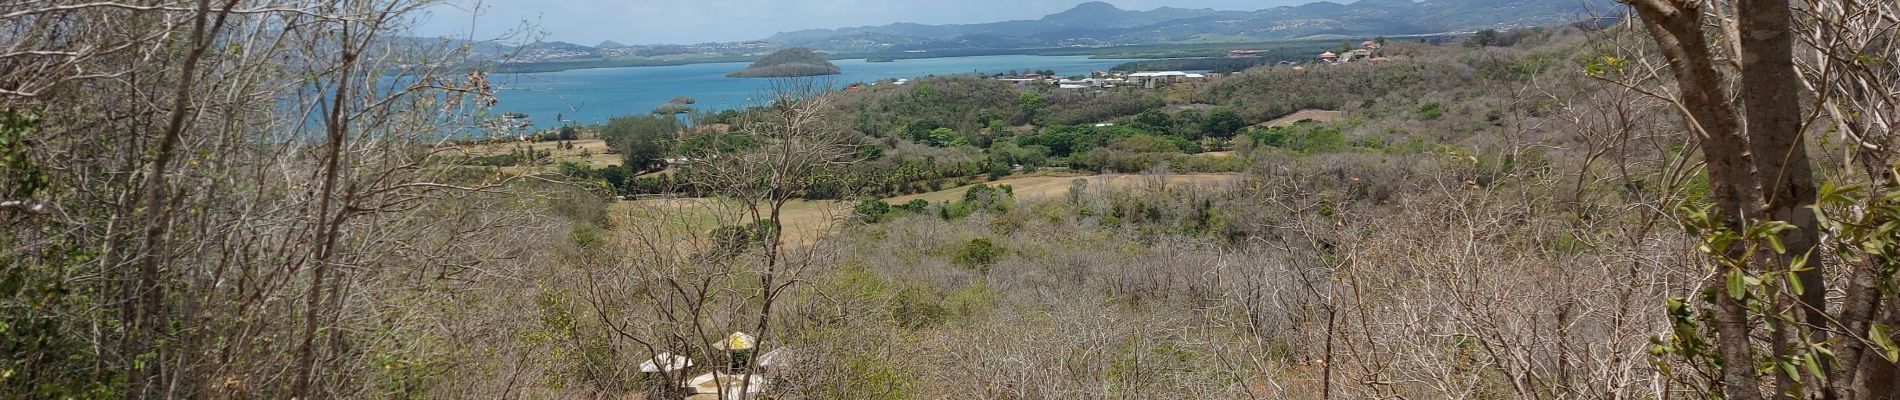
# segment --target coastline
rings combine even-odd
[[[824,54],[827,60],[834,61],[863,59],[878,62],[892,62],[904,60],[984,56],[1024,55],[1033,56],[1087,56],[1092,59],[1158,60],[1163,59],[1225,56],[1228,50],[1236,48],[1277,48],[1307,45],[1318,40],[1332,43],[1335,39],[1289,39],[1276,41],[1221,43],[1153,44],[1086,47],[943,50],[924,53],[844,53]],[[759,57],[737,56],[710,57],[670,60],[624,59],[592,59],[500,64],[495,67],[494,73],[509,74],[545,73],[585,69],[672,66],[756,61]]]

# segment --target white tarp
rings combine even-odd
[[[693,366],[693,362],[689,358],[664,352],[660,352],[655,357],[640,364],[640,371],[645,372],[669,372]]]

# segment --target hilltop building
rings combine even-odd
[[[1199,81],[1207,78],[1205,74],[1189,73],[1181,71],[1161,71],[1159,72],[1138,72],[1127,75],[1127,80],[1132,83],[1141,85],[1142,87],[1151,89],[1163,84],[1169,84],[1188,81]]]
[[[1359,47],[1354,49],[1345,50],[1341,53],[1336,53],[1329,51],[1324,52],[1318,55],[1318,59],[1324,63],[1347,63],[1359,60],[1366,60],[1370,61],[1381,62],[1386,60],[1382,55],[1382,45],[1375,41],[1368,40],[1361,43]]]

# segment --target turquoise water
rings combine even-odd
[[[766,79],[726,78],[723,74],[746,67],[747,63],[717,63],[675,66],[586,69],[544,73],[498,75],[491,80],[503,86],[495,113],[515,112],[528,114],[536,129],[558,126],[557,116],[583,124],[602,123],[612,116],[647,113],[677,96],[689,96],[696,100],[695,109],[714,110],[745,107],[770,81]],[[1093,71],[1105,70],[1129,60],[1090,59],[1084,56],[1046,56],[1007,55],[903,60],[874,64],[862,59],[833,61],[842,69],[842,74],[824,77],[839,86],[854,82],[870,82],[890,78],[913,78],[930,75],[1006,72],[1012,70],[1052,70],[1063,76],[1086,74]]]

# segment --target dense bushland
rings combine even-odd
[[[1894,42],[1881,35],[1899,10],[1890,2],[1820,2],[1809,8],[1640,2],[1638,19],[1604,29],[1552,28],[1483,34],[1461,45],[1390,44],[1391,62],[1256,68],[1206,83],[1081,93],[953,75],[833,91],[810,81],[778,81],[761,107],[690,118],[634,116],[542,135],[551,140],[602,138],[624,161],[612,169],[564,162],[526,145],[444,143],[442,131],[498,137],[484,117],[495,96],[482,73],[453,68],[465,47],[389,44],[419,4],[397,1],[179,3],[149,8],[72,2],[0,4],[1,57],[0,116],[0,398],[677,397],[680,383],[716,364],[755,368],[765,349],[781,350],[765,398],[1761,398],[1784,392],[1819,398],[1887,399],[1897,384],[1893,260],[1900,255],[1900,170],[1893,155]],[[1748,16],[1793,12],[1796,65],[1772,64],[1775,43],[1702,31],[1718,22],[1774,27]],[[1076,179],[1062,192],[981,181],[1051,169],[1132,173],[1120,181]],[[1306,107],[1343,111],[1341,120],[1255,126]],[[640,363],[667,353],[696,359],[692,369],[642,372]],[[1237,173],[1239,179],[1215,186],[1178,183],[1180,171]],[[886,197],[970,185],[952,199],[885,202]],[[720,343],[735,330],[753,334],[760,346],[735,354]],[[634,192],[672,195],[634,201],[608,200]]]

